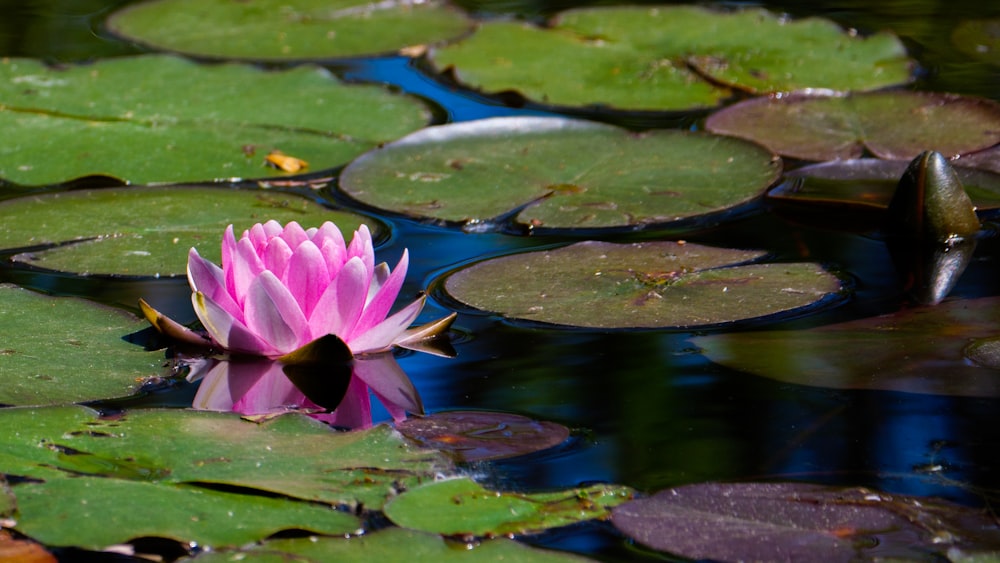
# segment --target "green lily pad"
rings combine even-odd
[[[385,505],[386,516],[399,526],[451,536],[494,536],[531,533],[607,516],[609,509],[632,498],[634,491],[625,486],[605,485],[547,493],[521,494],[490,491],[468,478],[457,478],[426,484],[402,494]]]
[[[980,150],[1000,143],[1000,103],[985,99],[942,93],[887,91],[836,97],[798,95],[750,99],[714,113],[706,120],[705,127],[712,132],[754,140],[783,156],[816,161],[859,158],[867,151],[883,159],[910,160],[926,150],[933,150],[950,157]]]
[[[532,228],[635,228],[650,224],[690,221],[755,200],[780,175],[781,161],[759,146],[731,138],[673,130],[660,130],[639,134],[609,125],[573,119],[541,117],[495,118],[430,127],[361,156],[346,167],[340,177],[340,187],[353,198],[376,207],[423,218],[466,223],[471,230],[484,231],[497,217],[512,214],[517,222]]]
[[[569,428],[553,422],[535,420],[516,414],[480,411],[451,411],[435,413],[427,416],[409,418],[396,424],[396,428],[405,436],[419,444],[439,450],[460,462],[466,462],[501,459],[537,452],[562,444],[570,435]]]
[[[393,94],[379,86],[344,85],[324,69],[307,65],[274,72],[239,64],[203,65],[163,54],[111,59],[56,68],[31,59],[5,59],[0,62],[0,126],[7,140],[0,149],[0,177],[16,184],[49,185],[91,175],[105,175],[136,184],[282,176],[290,174],[265,165],[266,156],[275,150],[308,162],[308,171],[335,167],[376,146],[424,126],[431,116],[427,108],[414,98]],[[133,158],[122,158],[122,147],[127,147]]]
[[[985,19],[967,20],[962,22],[954,28],[951,37],[952,43],[962,52],[977,59],[996,65],[1000,65],[1000,17],[991,19]]]
[[[0,404],[17,405],[43,405],[121,397],[134,394],[143,380],[162,374],[163,352],[147,352],[141,347],[125,341],[123,337],[148,327],[145,322],[125,312],[79,299],[50,297],[11,285],[0,285],[0,323],[3,327],[3,342],[0,346]]]
[[[755,93],[816,89],[840,91],[874,89],[910,81],[910,62],[899,39],[889,33],[863,38],[848,34],[830,21],[817,18],[791,21],[757,8],[726,13],[691,6],[659,6],[655,7],[607,7],[570,10],[557,15],[545,28],[508,22],[485,22],[470,38],[431,51],[430,60],[439,70],[452,69],[457,80],[489,93],[516,91],[532,101],[558,106],[588,106],[626,110],[679,110],[713,107],[730,95],[716,83]]]
[[[287,414],[257,425],[230,413],[169,410],[133,410],[117,419],[100,418],[96,412],[82,407],[0,409],[0,425],[19,431],[0,435],[0,472],[44,480],[46,485],[80,476],[103,477],[106,482],[126,481],[148,483],[173,490],[196,486],[241,493],[238,503],[263,495],[345,507],[377,510],[400,489],[410,488],[451,470],[451,461],[439,453],[414,447],[391,428],[381,425],[369,431],[338,433],[305,415]],[[135,496],[107,493],[118,501],[118,511],[133,518],[139,510],[160,510],[160,505]],[[28,516],[25,506],[20,506],[22,520]],[[21,485],[13,486],[16,496]]]
[[[387,528],[375,532],[345,539],[341,538],[315,537],[271,540],[259,545],[239,550],[227,550],[204,552],[193,558],[181,560],[199,563],[224,563],[236,560],[246,563],[279,563],[287,561],[319,562],[330,561],[406,561],[414,563],[508,562],[513,561],[528,563],[566,563],[592,561],[576,555],[539,549],[505,538],[484,539],[471,544],[461,544],[443,538],[439,535],[398,528]]]
[[[681,328],[706,327],[788,312],[812,305],[841,291],[840,280],[813,263],[747,264],[765,253],[670,242],[652,242],[627,244],[587,241],[555,249],[515,254],[483,261],[447,276],[443,288],[456,299],[478,309],[498,313],[510,318],[587,328]]]
[[[237,233],[271,219],[284,223],[294,220],[308,228],[318,226],[325,221],[333,221],[347,236],[365,222],[377,237],[382,229],[373,221],[348,212],[333,211],[301,196],[275,191],[172,186],[165,187],[97,189],[35,195],[0,202],[0,213],[6,218],[0,228],[0,248],[12,249],[33,246],[74,243],[49,249],[35,250],[17,255],[15,261],[55,270],[87,274],[115,274],[137,276],[165,276],[185,274],[189,248],[196,247],[201,255],[217,263],[221,263],[221,239],[227,225],[233,224]]]
[[[988,397],[1000,397],[1000,372],[966,362],[965,347],[977,339],[997,336],[1000,323],[1000,298],[982,298],[965,300],[945,301],[937,305],[911,308],[898,313],[794,331],[761,331],[711,335],[692,339],[704,355],[714,362],[757,375],[795,384],[837,388],[871,389],[945,395]]]
[[[473,24],[462,12],[439,1],[401,1],[369,2],[362,0],[266,0],[249,3],[226,0],[154,0],[132,5],[112,14],[106,25],[112,32],[155,48],[200,56],[262,60],[291,60],[339,58],[383,54],[443,41],[467,33]]]

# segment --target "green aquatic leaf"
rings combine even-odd
[[[114,274],[138,276],[164,276],[185,274],[189,249],[195,247],[202,256],[221,264],[221,239],[227,225],[233,224],[237,234],[257,223],[273,219],[283,223],[294,220],[308,228],[331,220],[348,236],[364,222],[377,238],[383,230],[373,221],[349,212],[333,211],[299,195],[269,190],[237,190],[221,188],[174,186],[167,187],[98,189],[33,195],[0,202],[0,212],[6,217],[0,228],[0,248],[8,249],[68,243],[72,244],[17,254],[15,261],[55,270],[88,274]]]
[[[632,498],[634,491],[625,486],[599,485],[584,488],[545,493],[524,494],[490,491],[468,478],[457,478],[426,484],[406,492],[389,502],[384,509],[387,517],[399,526],[451,536],[494,536],[532,533],[607,516],[609,509]]]
[[[416,217],[466,223],[470,229],[497,228],[500,216],[516,213],[515,221],[524,227],[563,229],[640,227],[649,224],[693,222],[752,201],[779,177],[782,162],[760,146],[727,137],[672,130],[633,133],[618,127],[580,120],[550,117],[495,118],[430,127],[361,156],[344,169],[339,186],[353,198],[376,207]]]
[[[135,393],[143,381],[162,374],[163,352],[147,352],[141,347],[126,341],[125,336],[148,327],[145,322],[128,313],[80,299],[50,297],[11,285],[0,285],[0,324],[3,328],[3,341],[0,345],[0,404],[15,405],[44,405],[129,396]]]
[[[670,242],[651,242],[627,244],[587,241],[555,249],[520,253],[486,260],[452,273],[444,280],[444,289],[454,298],[473,307],[515,319],[589,328],[686,328],[710,326],[763,317],[806,307],[841,292],[840,280],[813,263],[747,264],[764,253]]]
[[[1000,18],[967,20],[960,23],[952,30],[951,42],[962,52],[977,59],[996,65],[1000,65]]]
[[[271,71],[240,64],[203,65],[163,54],[101,60],[93,63],[51,67],[33,59],[5,59],[0,62],[0,129],[5,130],[5,142],[0,151],[0,178],[23,185],[49,185],[91,175],[105,175],[136,184],[285,176],[289,173],[265,165],[266,156],[274,150],[308,161],[310,171],[336,167],[369,149],[424,126],[431,116],[426,106],[414,98],[393,94],[380,86],[344,85],[323,68],[307,66]],[[123,158],[123,147],[127,147],[130,158]]]
[[[462,35],[470,30],[473,22],[460,11],[438,1],[387,0],[376,2],[361,0],[257,0],[251,3],[226,0],[154,0],[131,5],[111,15],[106,24],[112,32],[154,48],[200,56],[258,60],[291,60],[340,58],[383,54],[440,42]]]

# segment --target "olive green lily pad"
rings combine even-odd
[[[559,106],[590,106],[622,110],[678,110],[713,107],[728,96],[728,90],[714,85],[720,84],[755,93],[816,89],[839,91],[874,89],[910,81],[911,64],[899,39],[889,33],[863,38],[849,34],[828,20],[816,18],[791,21],[757,8],[726,13],[692,6],[659,6],[655,7],[607,7],[570,10],[557,15],[545,28],[509,22],[486,22],[469,38],[432,51],[429,58],[439,70],[452,69],[457,80],[489,93],[516,91],[534,102]]]
[[[150,535],[216,545],[239,545],[263,538],[280,529],[294,528],[341,534],[359,529],[359,521],[336,508],[377,510],[400,489],[408,489],[452,470],[448,459],[434,451],[418,449],[384,424],[368,431],[339,433],[304,415],[288,414],[257,425],[230,413],[170,410],[134,410],[115,418],[101,418],[97,412],[81,406],[0,409],[0,428],[17,428],[17,432],[0,433],[0,473],[30,478],[11,487],[18,503],[17,530],[47,544],[93,548]],[[63,521],[79,521],[76,526],[51,525],[59,514]]]
[[[415,98],[393,94],[380,86],[344,85],[325,70],[310,65],[272,72],[242,64],[202,65],[181,58],[162,55],[143,55],[54,68],[32,59],[5,59],[0,62],[0,127],[5,133],[5,142],[0,149],[0,177],[16,184],[41,185],[60,183],[90,175],[104,175],[137,184],[286,176],[290,173],[267,166],[266,157],[274,150],[307,162],[309,171],[336,167],[371,148],[422,127],[430,118],[429,110]],[[131,157],[123,159],[123,146]]]
[[[520,253],[487,260],[454,272],[445,279],[444,288],[453,298],[478,309],[498,313],[509,318],[588,328],[680,328],[707,327],[783,313],[813,305],[842,291],[839,279],[812,263],[747,264],[765,253],[670,242],[651,242],[627,244],[587,241],[555,249]]]
[[[545,493],[524,494],[490,491],[468,478],[457,478],[427,484],[403,493],[385,506],[385,515],[401,527],[453,536],[494,536],[532,533],[593,519],[609,516],[609,509],[631,499],[634,493],[629,487],[614,485],[597,485],[585,488]]]
[[[473,23],[462,12],[439,1],[392,0],[379,2],[360,0],[257,0],[253,2],[234,2],[230,0],[154,0],[131,5],[111,15],[106,24],[112,32],[155,48],[200,56],[262,60],[291,60],[339,58],[383,54],[436,43],[462,35],[471,29]]]
[[[15,261],[55,270],[88,274],[115,274],[137,276],[164,276],[184,274],[189,248],[196,247],[201,255],[217,263],[221,262],[221,239],[227,225],[233,224],[237,233],[271,219],[285,223],[295,220],[308,229],[332,220],[347,236],[365,222],[376,236],[383,230],[373,221],[348,212],[333,211],[299,195],[276,191],[175,186],[167,187],[97,189],[35,195],[0,202],[0,213],[6,218],[0,228],[0,248],[10,249],[23,247],[73,243],[49,249],[35,250],[17,255]]]
[[[204,552],[193,558],[181,560],[199,563],[224,563],[236,560],[246,563],[279,563],[289,561],[308,563],[320,563],[330,561],[404,561],[415,563],[478,563],[514,561],[528,563],[580,563],[591,560],[569,553],[539,549],[505,538],[484,539],[468,544],[455,542],[437,535],[399,528],[387,528],[376,532],[348,538],[315,537],[271,540],[245,549]]]
[[[955,27],[951,36],[952,43],[962,52],[977,59],[996,65],[1000,65],[1000,18],[987,19],[965,20]]]
[[[859,158],[867,151],[882,159],[909,160],[929,149],[950,157],[980,150],[1000,143],[1000,103],[985,99],[952,94],[903,91],[885,91],[837,97],[798,95],[750,99],[714,113],[706,121],[705,126],[709,131],[756,141],[783,156],[816,161]]]
[[[1000,323],[1000,298],[945,301],[935,306],[916,307],[893,314],[794,331],[761,331],[711,335],[692,339],[704,355],[714,362],[753,374],[792,383],[822,387],[886,390],[929,394],[986,397],[1000,397],[1000,371],[979,366],[966,361],[966,348],[972,341],[997,336]]]
[[[726,137],[673,130],[660,130],[639,134],[609,125],[573,119],[549,117],[511,117],[479,120],[426,128],[359,157],[343,170],[339,186],[353,198],[376,207],[422,218],[466,223],[467,227],[481,232],[508,214],[524,227],[561,229],[590,228],[636,228],[649,224],[691,221],[738,206],[757,198],[780,175],[781,161],[757,145]]]
[[[419,417],[412,417],[396,424],[396,428],[405,436],[419,444],[439,450],[460,462],[502,459],[536,452],[562,444],[570,435],[569,429],[555,422],[534,420],[524,416],[508,413],[480,411],[447,411]]]
[[[145,379],[162,374],[163,352],[148,352],[123,338],[147,327],[145,322],[128,313],[80,299],[50,297],[11,285],[0,285],[0,324],[3,328],[3,341],[0,345],[0,404],[17,405],[42,405],[122,397],[134,394]]]

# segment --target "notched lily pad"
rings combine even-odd
[[[664,111],[713,107],[730,95],[720,84],[753,93],[783,92],[805,89],[836,91],[869,90],[909,81],[911,64],[899,39],[885,32],[864,38],[847,33],[829,20],[814,18],[792,21],[758,8],[723,13],[693,6],[583,8],[561,12],[545,28],[501,21],[483,23],[470,38],[431,51],[429,60],[440,70],[450,69],[459,81],[489,93],[516,91],[534,102],[558,106],[590,106],[595,109]]]
[[[405,492],[385,506],[385,515],[396,524],[402,527],[450,536],[495,536],[532,533],[607,516],[609,509],[631,499],[634,493],[629,487],[612,485],[597,485],[585,488],[546,493],[522,494],[490,491],[468,478],[457,478],[427,484]]]
[[[541,117],[495,118],[430,127],[361,156],[346,167],[340,177],[340,186],[349,196],[372,206],[421,218],[465,223],[468,230],[482,231],[497,226],[507,215],[528,228],[576,229],[585,228],[640,228],[646,225],[693,221],[752,201],[779,177],[782,162],[760,146],[727,137],[672,130],[661,130],[638,134],[608,125],[573,119]]]
[[[735,484],[703,483],[661,491],[651,497],[633,500],[614,509],[611,522],[627,535],[650,547],[692,559],[724,561],[804,561],[925,560],[930,552],[942,556],[950,549],[996,549],[1000,544],[1000,530],[993,519],[980,511],[944,501],[896,494],[889,495],[863,488],[838,488],[799,483],[751,483]]]
[[[165,276],[185,274],[189,248],[196,247],[201,255],[221,264],[221,237],[227,225],[233,224],[237,233],[270,219],[284,223],[295,220],[308,229],[332,220],[347,235],[366,222],[377,238],[383,229],[376,222],[348,212],[331,210],[301,196],[275,191],[173,186],[167,187],[98,189],[36,195],[0,202],[0,213],[6,218],[0,228],[0,248],[41,247],[15,256],[14,261],[55,270],[87,274],[110,274],[140,276]],[[44,245],[62,245],[47,250]]]
[[[705,122],[706,129],[724,135],[731,135],[755,141],[783,156],[816,161],[860,158],[867,151],[882,159],[910,160],[926,150],[933,150],[951,157],[980,150],[1000,143],[1000,103],[985,99],[945,93],[886,91],[836,97],[799,95],[750,99],[714,113]]]
[[[839,279],[813,263],[748,264],[765,253],[670,242],[652,242],[627,244],[587,241],[555,249],[515,254],[483,261],[450,274],[444,281],[444,289],[456,299],[475,308],[512,318],[561,325],[594,328],[702,328],[788,312],[815,304],[842,291]]]
[[[391,0],[376,2],[365,0],[256,0],[252,2],[233,2],[229,0],[152,0],[129,6],[113,14],[106,24],[112,32],[155,48],[201,56],[258,60],[291,60],[340,58],[384,54],[440,42],[462,35],[471,29],[472,23],[463,12],[438,1]]]
[[[424,126],[430,119],[429,109],[415,98],[394,94],[379,86],[344,85],[326,70],[308,65],[275,72],[240,64],[203,65],[162,54],[101,60],[95,63],[52,67],[31,59],[3,59],[0,63],[0,128],[6,140],[0,154],[0,178],[21,185],[50,185],[92,175],[110,176],[128,183],[139,184],[289,176],[289,172],[266,165],[266,156],[276,151],[309,163],[308,172],[335,167],[372,148]],[[122,147],[127,147],[131,158],[122,158]]]
[[[570,435],[569,429],[556,423],[534,420],[524,416],[506,413],[479,411],[452,411],[436,413],[422,417],[413,417],[396,424],[397,429],[406,437],[422,445],[439,450],[460,462],[469,462],[507,458],[540,451],[563,443]]]
[[[0,284],[0,324],[3,328],[3,341],[0,345],[0,405],[44,405],[122,397],[134,394],[145,379],[162,375],[163,352],[148,352],[123,338],[146,327],[144,322],[128,313],[80,299],[48,297],[16,286]]]

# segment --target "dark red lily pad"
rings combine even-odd
[[[570,436],[569,428],[553,422],[540,421],[516,414],[480,411],[452,411],[437,413],[423,417],[412,417],[397,424],[397,429],[406,437],[424,446],[439,450],[459,462],[467,462],[508,458],[544,450],[564,442]]]
[[[720,561],[848,561],[888,559],[924,560],[929,551],[943,555],[951,548],[985,550],[1000,547],[1000,530],[995,521],[981,511],[939,500],[887,494],[863,488],[839,488],[800,483],[749,483],[737,484],[701,483],[662,491],[651,497],[631,501],[613,509],[612,522],[622,531],[646,546],[694,559],[708,559]]]
[[[909,160],[927,150],[934,150],[948,157],[974,152],[1000,143],[1000,103],[986,99],[952,94],[904,91],[884,91],[831,97],[804,95],[754,98],[734,105],[713,114],[706,121],[705,128],[713,132],[752,140],[783,156],[816,161],[859,158],[868,152],[882,159]]]

